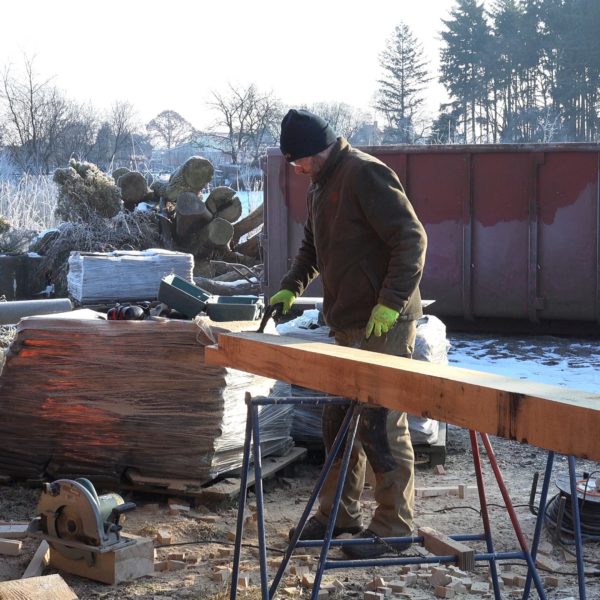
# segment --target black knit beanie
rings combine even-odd
[[[336,141],[337,137],[335,132],[326,120],[305,109],[290,109],[281,122],[280,149],[286,159],[291,162],[297,159],[315,155],[322,151]]]

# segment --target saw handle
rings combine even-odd
[[[136,508],[136,504],[132,502],[125,502],[125,503],[115,506],[112,510],[106,522],[112,524],[109,530],[117,532],[121,530],[122,528],[119,522],[121,516],[125,513],[135,509]]]

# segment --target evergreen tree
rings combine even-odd
[[[488,66],[492,49],[490,28],[486,21],[483,4],[478,4],[477,0],[458,0],[457,5],[450,13],[450,19],[442,21],[447,29],[441,33],[445,45],[441,52],[441,81],[446,87],[462,118],[465,138],[472,142],[481,141],[482,133],[487,134],[480,126],[486,124],[490,106],[488,95],[490,83]]]
[[[416,129],[419,108],[424,100],[423,91],[430,80],[426,66],[422,44],[415,38],[407,24],[400,23],[386,42],[385,48],[380,55],[380,65],[383,71],[383,77],[378,81],[379,87],[376,96],[375,109],[383,115],[385,120],[384,143],[413,143],[419,139]]]

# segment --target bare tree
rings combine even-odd
[[[173,147],[190,141],[194,133],[194,128],[185,118],[175,111],[171,110],[165,110],[160,113],[146,125],[146,129],[151,138],[157,145],[162,146],[169,150]]]
[[[108,162],[112,169],[118,155],[124,155],[128,157],[135,153],[131,147],[131,139],[137,128],[136,119],[136,112],[132,104],[126,101],[115,101],[111,107],[108,116],[107,121],[110,131],[110,157]]]
[[[2,89],[0,96],[2,103],[4,127],[4,143],[10,149],[13,161],[23,170],[48,172],[52,166],[54,156],[57,152],[57,146],[61,140],[62,134],[69,121],[71,107],[66,99],[52,83],[50,79],[46,80],[40,79],[34,69],[34,59],[25,57],[24,62],[24,70],[21,77],[15,76],[8,67],[2,77]]]
[[[220,149],[231,157],[232,164],[239,164],[243,162],[258,164],[258,158],[264,151],[266,144],[277,137],[279,125],[282,115],[282,106],[279,100],[271,93],[261,93],[254,84],[237,88],[229,83],[227,93],[212,91],[212,101],[207,104],[216,111],[218,117],[212,129],[212,135],[221,142]]]
[[[332,103],[324,102],[313,103],[308,109],[329,121],[334,130],[340,135],[351,141],[364,126],[372,124],[372,117],[367,113],[342,102],[334,102]]]

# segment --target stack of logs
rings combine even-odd
[[[146,178],[139,172],[120,169],[112,174],[120,189],[125,209],[132,210],[141,202],[158,202],[161,233],[165,248],[190,253],[199,261],[211,258],[252,267],[262,262],[260,255],[260,235],[257,231],[263,223],[263,208],[262,204],[238,223],[242,210],[241,201],[232,188],[225,186],[213,187],[205,201],[202,192],[209,184],[214,174],[214,167],[210,161],[200,156],[193,156],[181,165],[172,173],[168,182],[157,180],[148,187]],[[240,238],[254,231],[256,234],[240,243]]]

